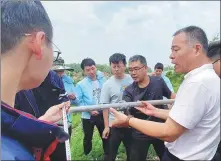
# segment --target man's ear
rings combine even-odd
[[[44,44],[46,40],[45,33],[41,31],[39,32],[38,32],[34,35],[33,40],[31,46],[32,51],[35,56],[37,60],[41,60],[42,58],[42,49]]]
[[[202,51],[202,45],[200,44],[195,44],[195,55],[198,56],[201,52],[199,51]]]

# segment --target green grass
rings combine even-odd
[[[93,144],[92,150],[88,155],[84,155],[83,150],[83,138],[84,134],[83,133],[81,119],[81,115],[79,114],[74,114],[73,117],[73,129],[71,139],[71,148],[72,160],[102,160],[103,158],[103,153],[102,142],[98,133],[97,129],[95,128],[94,134],[93,136],[93,140],[92,144]],[[126,160],[126,155],[125,150],[123,146],[123,144],[121,144],[119,149],[117,158],[120,160]],[[151,145],[147,158],[149,160],[154,160],[154,159],[156,156],[156,154]]]

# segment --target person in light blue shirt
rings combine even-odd
[[[168,77],[165,76],[165,74],[163,74],[164,66],[162,63],[157,63],[154,68],[155,71],[154,72],[156,76],[161,76],[164,80],[166,84],[171,91],[173,94],[174,92],[174,90],[172,85]]]
[[[100,95],[102,87],[106,79],[102,72],[98,71],[97,72],[95,61],[90,58],[85,58],[81,63],[81,67],[84,73],[85,77],[84,79],[77,83],[76,87],[77,89],[76,100],[79,106],[100,104]],[[102,138],[102,133],[104,129],[104,123],[103,118],[102,111],[92,111],[88,112],[82,112],[82,117],[81,115],[82,121],[84,135],[84,139],[83,141],[84,151],[85,155],[89,154],[92,148],[92,139],[94,130],[94,126],[96,126],[101,137]],[[104,158],[108,156],[108,143],[107,139],[102,139],[103,147],[104,151]]]
[[[166,76],[165,75],[163,72],[164,70],[164,65],[163,64],[158,62],[155,66],[154,69],[155,70],[154,73],[155,76],[161,76],[169,89],[170,89],[171,92],[174,93],[174,90],[171,82],[169,78]],[[164,105],[167,110],[169,108],[168,105]],[[163,97],[164,100],[168,98],[164,97]]]

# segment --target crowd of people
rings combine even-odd
[[[105,161],[115,161],[121,141],[125,148],[128,161],[138,160],[142,161],[146,160],[151,143],[159,159],[164,161],[183,160],[220,160],[220,56],[220,41],[209,43],[205,33],[199,26],[189,26],[176,31],[173,36],[170,59],[174,65],[175,72],[187,74],[176,94],[170,81],[163,73],[164,67],[162,63],[157,63],[151,76],[147,73],[148,67],[145,55],[135,55],[129,58],[128,64],[126,55],[122,53],[115,53],[109,57],[109,64],[113,75],[107,79],[102,72],[97,70],[95,61],[90,58],[82,59],[81,66],[85,77],[74,86],[72,78],[65,73],[67,69],[63,63],[60,67],[52,67],[53,59],[53,29],[50,19],[40,1],[24,1],[17,0],[13,1],[1,0],[1,7],[1,88],[1,160],[41,160],[62,161],[66,159],[65,141],[69,139],[72,134],[72,116],[68,111],[71,105],[78,106],[87,106],[99,104],[109,104],[113,103],[142,101],[143,106],[130,108],[123,110],[110,109],[82,112],[81,117],[83,133],[83,144],[84,154],[87,155],[91,152],[94,129],[95,125],[102,141]],[[164,99],[176,99],[171,108],[166,105],[159,105],[153,106],[146,101],[151,100],[161,100]],[[67,112],[69,134],[63,130],[62,113],[64,107]],[[128,65],[129,74],[125,73]],[[53,63],[59,61],[57,56]]]

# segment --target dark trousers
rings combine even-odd
[[[215,161],[221,161],[221,157],[220,152],[221,154],[220,150],[221,152],[221,148],[220,141],[215,155],[213,159]]]
[[[51,161],[66,161],[66,154],[65,143],[58,143],[56,148],[55,150],[50,157]],[[71,126],[68,128],[69,134],[71,137],[72,129],[72,128]]]
[[[175,156],[169,152],[167,148],[166,148],[165,152],[163,156],[162,161],[184,161],[180,159]],[[215,155],[211,161],[221,161],[219,160],[221,159],[216,157],[221,157],[216,155]]]
[[[162,161],[183,161],[181,160],[169,152],[167,148],[165,148],[165,151],[163,156]]]
[[[120,143],[123,142],[124,145],[126,150],[127,157],[127,161],[129,160],[131,137],[131,129],[129,128],[111,128],[110,134],[109,137],[109,149],[108,160],[111,161],[115,161],[117,154]]]
[[[216,153],[213,159],[211,160],[214,161],[221,161],[221,157],[220,152],[216,152]]]
[[[133,138],[132,141],[130,155],[130,160],[133,161],[145,161],[147,156],[150,145],[152,144],[159,158],[162,159],[163,155],[165,151],[165,146],[163,141],[157,139],[151,140],[147,140],[137,139]]]
[[[83,129],[84,134],[84,138],[83,142],[84,150],[85,155],[89,154],[92,149],[92,139],[94,130],[94,126],[96,126],[100,135],[100,136],[102,140],[104,153],[106,157],[108,153],[108,139],[102,139],[102,135],[104,128],[103,116],[101,115],[98,116],[94,117],[90,119],[82,119]]]

